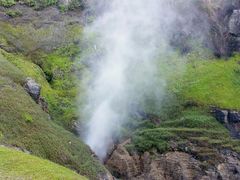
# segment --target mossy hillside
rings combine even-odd
[[[7,60],[6,60],[2,54],[0,54],[0,65],[1,63],[0,70],[0,76],[3,77],[7,77],[14,81],[15,82],[21,84],[24,82],[25,76],[23,72],[17,68],[17,67]]]
[[[164,104],[157,113],[161,122],[159,126],[155,125],[148,120],[138,120],[131,123],[130,128],[138,129],[133,135],[133,145],[128,148],[134,148],[141,152],[150,151],[154,149],[160,152],[165,152],[172,149],[172,142],[176,143],[180,148],[182,143],[190,142],[195,144],[197,146],[201,146],[205,143],[210,148],[227,148],[239,152],[240,148],[240,141],[232,139],[228,130],[221,124],[210,114],[210,106],[215,106],[221,108],[240,110],[240,105],[236,98],[239,97],[240,88],[239,79],[239,55],[236,55],[228,59],[218,59],[199,57],[194,54],[183,57],[182,67],[178,65],[174,59],[167,62],[166,66],[162,65],[161,70],[165,69],[167,71],[159,71],[162,72],[167,72],[165,77],[168,79],[169,85],[166,91],[171,96],[167,96]],[[188,108],[194,106],[198,107],[194,109]],[[170,66],[175,64],[174,69]]]
[[[16,9],[17,10],[10,10],[12,9],[8,10],[7,9],[6,13],[8,16],[13,18],[22,16],[22,12],[20,10]]]
[[[63,11],[69,10],[73,10],[79,8],[83,9],[85,5],[83,0],[72,0],[68,2],[57,0],[24,0],[20,1],[16,0],[0,0],[0,6],[2,6],[8,8],[12,6],[13,6],[19,2],[35,9],[36,10],[40,10],[50,6],[58,6],[60,10],[65,10]]]
[[[18,25],[14,26],[4,22],[0,22],[1,27],[0,32],[1,42],[4,46],[2,47],[7,50],[10,49],[18,53],[13,54],[2,50],[1,52],[5,57],[9,61],[19,68],[25,76],[34,78],[42,87],[42,95],[49,104],[49,110],[50,114],[54,120],[62,124],[72,131],[74,122],[77,120],[75,99],[77,94],[78,78],[76,78],[76,69],[82,69],[82,67],[76,65],[74,61],[75,57],[80,51],[78,42],[82,39],[82,26],[74,24],[65,26],[52,25],[38,29],[36,29],[31,25]]]
[[[46,160],[30,155],[11,149],[4,147],[0,147],[0,179],[40,179],[50,179],[54,180],[61,179],[68,179],[70,180],[74,179],[79,180],[85,180],[86,178],[64,167],[58,165]]]
[[[209,106],[216,106],[220,108],[233,109],[240,110],[240,102],[236,100],[240,95],[240,65],[239,61],[240,57],[237,53],[236,55],[228,59],[207,59],[203,60],[196,57],[191,57],[186,64],[186,70],[183,75],[182,78],[178,78],[178,80],[174,81],[174,85],[170,89],[187,101],[191,101],[195,102],[200,105]]]
[[[188,109],[182,113],[179,117],[173,120],[169,120],[162,122],[159,126],[155,126],[148,128],[144,127],[137,130],[133,135],[132,141],[133,143],[133,148],[141,152],[156,150],[161,153],[172,150],[171,143],[177,144],[178,148],[181,148],[182,143],[190,142],[198,146],[202,146],[203,143],[208,144],[207,146],[210,148],[226,148],[231,149],[235,151],[240,152],[240,141],[232,139],[229,134],[228,130],[208,113],[198,109]]]
[[[50,85],[54,91],[54,95],[47,98],[50,106],[50,112],[54,119],[63,124],[66,128],[72,129],[72,126],[77,119],[78,119],[77,114],[77,109],[76,98],[78,94],[78,88],[79,80],[77,76],[77,71],[81,72],[81,66],[77,66],[73,60],[75,55],[79,53],[79,49],[73,44],[57,49],[55,52],[47,55],[46,54],[42,56],[42,60],[41,67],[43,70]]]
[[[100,164],[94,160],[89,150],[81,141],[81,140],[59,126],[49,119],[49,117],[46,113],[42,111],[41,107],[37,105],[19,84],[25,79],[25,75],[21,70],[21,61],[17,61],[16,66],[13,61],[5,59],[6,55],[5,53],[0,60],[9,66],[1,66],[0,71],[1,76],[0,81],[0,130],[2,133],[1,143],[18,147],[29,151],[33,154],[47,159],[73,169],[90,178],[95,178],[99,172],[104,170]],[[23,61],[24,67],[28,69],[33,76],[39,77],[41,82],[41,77],[38,73],[42,74],[42,71],[36,71],[35,66],[27,66],[32,64],[31,62]],[[12,55],[14,60],[20,59]],[[43,82],[48,83],[43,77]],[[41,70],[38,67],[37,70]]]
[[[1,0],[0,2],[0,6],[8,7],[12,6],[16,4],[16,1],[14,0]]]
[[[37,81],[41,85],[42,89],[42,96],[45,98],[49,105],[49,112],[53,120],[63,125],[67,128],[71,130],[74,123],[77,119],[77,110],[76,97],[78,93],[78,79],[75,73],[76,69],[81,69],[81,66],[74,66],[75,64],[71,58],[80,50],[74,45],[69,45],[69,46],[62,48],[57,49],[55,52],[49,54],[43,53],[36,58],[38,60],[32,60],[20,54],[12,54],[2,50],[1,52],[4,57],[11,63],[18,67],[18,71],[20,70],[23,77],[31,77]],[[38,65],[35,64],[31,61],[37,61]]]
[[[47,52],[51,52],[56,49],[72,43],[77,43],[81,40],[82,34],[82,29],[83,31],[82,25],[73,23],[72,25],[67,18],[63,23],[51,22],[52,23],[44,27],[44,22],[38,19],[33,19],[31,23],[14,25],[8,22],[0,22],[0,43],[2,39],[3,40],[16,51],[31,56],[32,54],[36,54],[36,52],[40,52],[42,51]],[[40,24],[41,26],[37,28],[34,25],[34,23]]]

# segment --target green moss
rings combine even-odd
[[[51,87],[54,91],[54,95],[51,95],[51,97],[47,96],[47,99],[49,103],[50,112],[54,119],[61,123],[63,123],[65,127],[71,129],[72,124],[77,120],[77,106],[75,102],[78,91],[77,83],[78,79],[73,71],[74,67],[74,63],[71,59],[74,55],[78,53],[79,49],[80,48],[76,48],[76,45],[71,45],[61,48],[57,49],[54,53],[42,55],[43,60],[41,63],[41,67],[46,75]]]
[[[7,15],[13,18],[17,17],[22,16],[22,12],[20,10],[16,9],[17,10],[7,10],[6,13]]]
[[[2,60],[3,61],[11,67],[6,66],[0,67],[0,74],[7,74],[4,76],[10,76],[17,82],[21,81],[22,84],[26,77],[31,77],[37,81],[41,85],[42,89],[41,93],[48,103],[49,107],[49,111],[53,119],[63,125],[67,128],[72,129],[72,125],[77,119],[77,107],[75,103],[75,99],[77,95],[77,85],[75,84],[77,79],[72,71],[73,65],[73,61],[65,55],[59,52],[63,52],[59,50],[57,52],[50,54],[45,54],[41,57],[43,60],[41,63],[41,68],[22,55],[18,54],[13,55],[2,50],[0,50],[0,53],[2,53]],[[14,72],[17,72],[15,76]]]
[[[168,150],[169,150],[169,146],[168,141],[173,138],[174,138],[174,134],[171,133],[164,129],[158,130],[160,129],[148,129],[137,132],[134,136],[133,139],[133,141],[134,147],[140,152],[145,152],[150,150],[155,149],[162,153]]]
[[[32,116],[30,114],[26,113],[24,113],[22,118],[25,119],[26,122],[31,123],[33,120]]]
[[[175,142],[176,144],[180,144],[184,141],[188,141],[196,144],[200,146],[203,143],[207,143],[209,148],[222,148],[226,147],[235,151],[239,152],[240,142],[239,140],[234,140],[231,138],[227,129],[210,115],[202,110],[196,109],[191,109],[183,112],[177,119],[173,120],[168,120],[161,123],[158,127],[154,127],[150,129],[146,128],[139,130],[133,134],[132,146],[140,152],[150,151],[155,149],[161,153],[171,150],[169,142]]]
[[[181,116],[181,117],[175,120],[167,121],[163,121],[165,122],[161,123],[161,127],[168,127],[179,128],[177,127],[184,128],[198,128],[215,130],[216,129],[221,129],[224,127],[219,123],[211,116],[203,112],[201,114],[201,111],[189,110],[191,111],[184,111]]]
[[[45,79],[45,75],[41,68],[33,63],[25,57],[19,54],[11,54],[1,50],[0,57],[0,61],[3,66],[0,66],[0,131],[2,134],[1,143],[7,144],[25,149],[38,156],[49,159],[54,162],[61,164],[65,166],[76,170],[89,177],[94,179],[98,174],[105,170],[101,165],[92,158],[91,153],[87,147],[82,143],[80,139],[49,120],[49,116],[44,112],[42,110],[40,106],[36,104],[20,85],[24,82],[25,78],[29,76],[35,79],[42,87],[42,94],[46,98],[50,105],[50,110],[52,114],[60,112],[60,116],[54,116],[54,118],[62,116],[61,118],[66,118],[65,122],[70,124],[72,116],[77,112],[68,104],[73,104],[74,100],[73,95],[77,92],[69,93],[73,84],[70,86],[54,85],[56,80],[60,82],[62,81],[62,77],[58,76],[50,83]],[[71,63],[65,66],[65,62],[70,60],[65,57],[61,61],[61,55],[49,55],[49,59],[58,65],[56,67],[69,73],[68,68],[72,67]],[[53,57],[60,58],[55,61]],[[63,83],[64,85],[67,81]]]
[[[18,52],[18,54],[13,54],[2,51],[1,52],[8,61],[19,69],[25,77],[33,77],[42,87],[42,96],[45,98],[49,105],[49,111],[53,119],[58,122],[63,124],[66,128],[72,129],[72,123],[77,120],[75,99],[78,91],[75,73],[77,66],[73,66],[74,62],[73,60],[80,50],[77,42],[81,39],[82,27],[74,24],[66,26],[51,26],[44,28],[36,29],[30,25],[19,26],[13,26],[4,22],[0,22],[1,29],[0,30],[0,37]],[[28,56],[28,58],[22,55],[22,53]],[[60,34],[61,38],[58,38]]]
[[[8,77],[9,78],[13,81],[17,83],[18,83],[22,84],[24,82],[25,76],[23,72],[13,64],[5,59],[5,58],[1,53],[0,56],[0,65],[1,63],[0,70],[0,76],[4,77]]]
[[[103,172],[104,168],[92,157],[90,151],[79,138],[76,137],[72,134],[50,120],[48,115],[42,111],[41,107],[34,102],[21,86],[10,81],[6,78],[0,78],[1,85],[0,86],[0,131],[2,132],[3,136],[0,143],[6,144],[28,150],[33,154],[60,164],[72,169],[74,169],[92,179],[96,178],[97,174]],[[27,120],[31,118],[31,123]]]
[[[193,101],[203,105],[210,106],[210,105],[217,106],[221,108],[235,109],[240,110],[240,102],[235,99],[240,96],[240,90],[239,71],[240,65],[238,61],[239,59],[239,55],[235,55],[235,56],[227,60],[216,59],[208,60],[199,60],[195,58],[190,60],[187,64],[187,68],[182,79],[178,79],[174,89],[179,95],[183,97],[187,100]]]
[[[60,2],[59,1],[58,6],[61,12],[65,12],[69,10],[80,9],[78,8],[83,9],[85,8],[85,2],[82,0],[72,0],[67,3],[67,4],[63,2]]]
[[[68,169],[53,163],[49,161],[26,154],[13,150],[4,147],[0,147],[0,179],[40,179],[50,179],[54,180],[61,179],[77,179],[82,180],[86,179],[85,177],[81,176],[74,172]]]
[[[78,42],[81,38],[82,34],[82,26],[78,24],[71,24],[64,26],[62,24],[58,24],[50,25],[46,27],[36,28],[31,24],[17,25],[13,25],[7,22],[0,22],[0,37],[4,38],[8,43],[14,50],[25,54],[26,55],[31,55],[36,52],[43,51],[48,53],[60,47],[70,44],[74,42]],[[66,24],[68,21],[66,18]]]
[[[45,78],[45,74],[44,73],[40,67],[33,63],[29,60],[25,59],[27,58],[25,57],[20,54],[15,54],[7,53],[6,51],[0,50],[0,52],[4,58],[10,62],[11,64],[15,65],[15,68],[19,69],[22,75],[22,77],[31,77],[35,79],[42,87],[42,93],[47,96],[51,96],[53,94],[53,90],[52,89]]]
[[[16,4],[16,1],[14,0],[0,0],[0,6],[9,7],[10,7]]]

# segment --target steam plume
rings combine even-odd
[[[84,112],[86,115],[88,122],[85,141],[99,157],[101,160],[105,157],[108,146],[117,134],[123,122],[128,119],[128,113],[136,106],[140,107],[146,101],[154,101],[155,105],[160,107],[165,88],[167,83],[163,73],[161,73],[157,67],[162,62],[157,57],[168,53],[173,50],[170,47],[170,38],[180,26],[175,22],[180,22],[184,25],[182,31],[189,33],[188,27],[192,27],[192,22],[193,16],[188,14],[184,18],[180,16],[180,12],[186,12],[180,7],[184,4],[185,8],[192,12],[195,10],[192,6],[192,1],[158,0],[107,0],[109,1],[100,0],[96,1],[92,0],[89,6],[102,13],[86,28],[86,36],[90,34],[94,34],[94,45],[95,53],[92,54],[93,64],[93,78],[88,91],[88,102]]]

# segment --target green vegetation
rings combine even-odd
[[[77,42],[81,39],[82,27],[78,25],[72,25],[56,30],[57,27],[50,27],[37,30],[31,26],[14,26],[4,23],[0,24],[1,27],[0,32],[0,38],[2,34],[3,39],[2,41],[6,47],[12,47],[19,52],[18,54],[8,53],[2,50],[1,52],[7,60],[13,64],[21,70],[24,77],[33,77],[42,87],[42,95],[46,100],[49,106],[49,111],[53,120],[63,125],[68,129],[72,130],[74,122],[77,120],[77,113],[75,99],[78,92],[77,81],[75,71],[82,69],[82,65],[76,66],[74,61],[75,57],[80,51],[79,46]],[[53,33],[55,36],[57,31],[61,34],[61,38],[54,37]],[[24,56],[20,53],[24,53],[29,57]]]
[[[26,113],[25,114],[24,112],[23,117],[27,123],[28,121],[29,123],[33,121],[33,119],[31,115]]]
[[[66,45],[79,42],[82,37],[82,26],[77,24],[71,24],[64,26],[62,24],[58,24],[50,25],[46,27],[39,28],[35,28],[32,24],[16,25],[12,25],[6,22],[0,22],[0,35],[1,39],[5,39],[9,46],[11,46],[16,51],[25,55],[30,56],[38,56],[40,52],[48,53]],[[65,21],[68,23],[68,20]]]
[[[29,6],[34,7],[34,9],[35,9],[39,10],[49,6],[56,5],[58,1],[59,0],[23,0],[24,3]]]
[[[65,2],[57,0],[22,0],[21,2],[30,7],[32,7],[36,10],[41,10],[47,7],[52,6],[58,6],[61,11],[73,10],[79,8],[83,9],[84,7],[84,1],[82,0],[70,0],[69,2]],[[8,8],[14,5],[19,1],[16,0],[0,0],[0,6],[6,7]]]
[[[14,0],[0,0],[0,6],[9,7],[10,7],[16,4],[16,1]]]
[[[240,141],[231,138],[227,129],[209,114],[210,110],[209,106],[215,106],[221,108],[240,110],[240,102],[235,99],[240,96],[240,69],[239,56],[238,54],[228,59],[208,59],[204,57],[199,58],[199,57],[192,54],[184,58],[181,58],[181,63],[175,60],[179,57],[171,56],[166,64],[162,63],[160,68],[162,69],[170,83],[167,89],[168,95],[165,97],[163,105],[157,113],[151,109],[151,105],[145,109],[148,112],[155,114],[160,117],[160,125],[155,125],[149,120],[135,120],[128,124],[129,129],[133,128],[137,130],[132,134],[132,144],[127,146],[129,150],[136,150],[140,152],[151,151],[165,152],[173,149],[177,149],[185,151],[182,147],[189,147],[189,143],[191,143],[198,147],[205,147],[198,153],[202,154],[205,148],[226,148],[231,149],[237,152],[240,152]]]
[[[67,179],[71,180],[75,179],[78,180],[82,180],[86,179],[85,177],[81,176],[74,172],[68,169],[53,163],[49,161],[38,158],[18,151],[3,147],[0,147],[0,179],[34,179],[38,180],[43,179],[49,179],[53,180],[62,179]]]
[[[184,74],[182,79],[178,80],[173,89],[174,92],[185,99],[191,101],[198,103],[200,105],[211,106],[209,105],[220,107],[218,108],[223,108],[240,110],[240,102],[235,99],[240,96],[240,72],[239,55],[235,55],[235,56],[227,60],[218,59],[206,60],[199,60],[196,58],[192,60],[190,59],[187,64],[187,68]]]
[[[183,143],[190,142],[195,144],[200,147],[203,142],[209,145],[206,147],[214,147],[218,148],[227,147],[238,152],[239,152],[240,148],[240,142],[232,139],[229,134],[228,130],[224,126],[218,122],[212,116],[205,112],[201,110],[197,109],[188,109],[183,112],[177,119],[171,120],[163,121],[160,125],[153,128],[141,128],[133,134],[133,144],[134,148],[140,152],[143,152],[152,150],[156,150],[162,153],[171,150],[171,143],[173,142],[179,146]]]
[[[22,12],[20,10],[16,9],[17,10],[10,10],[12,9],[6,11],[6,13],[7,15],[13,18],[17,17],[22,16]]]
[[[54,97],[56,90],[52,89],[45,77],[44,73],[38,66],[27,60],[23,56],[10,54],[2,50],[0,56],[0,62],[6,66],[0,66],[0,132],[2,133],[2,137],[0,143],[18,147],[29,151],[33,154],[43,158],[45,158],[80,172],[80,174],[85,175],[90,178],[95,178],[100,173],[104,171],[104,168],[92,157],[89,149],[81,141],[81,140],[66,130],[49,119],[49,115],[42,111],[41,107],[34,102],[21,86],[27,76],[33,77],[35,79],[43,86],[43,95],[50,95],[45,98],[51,98],[51,93]]]

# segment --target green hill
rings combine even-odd
[[[77,180],[84,180],[88,178],[86,178],[64,167],[58,165],[46,160],[30,155],[14,150],[4,147],[0,147],[0,179],[37,179],[41,180],[46,179],[58,180],[56,179]]]

